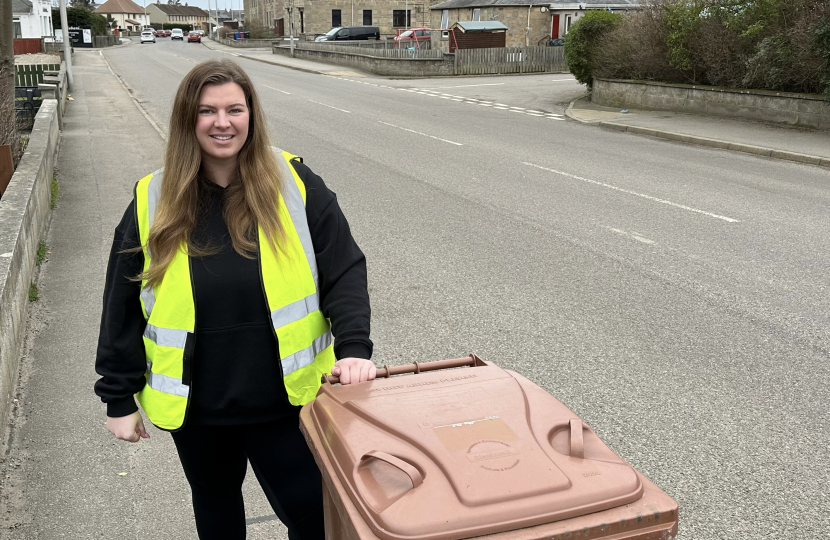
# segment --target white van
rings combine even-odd
[[[171,41],[177,39],[182,40],[183,42],[184,35],[182,29],[178,28],[174,28],[171,32]]]

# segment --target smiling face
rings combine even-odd
[[[250,114],[242,88],[237,83],[230,83],[206,85],[202,89],[200,95],[195,132],[202,151],[202,161],[209,166],[221,166],[236,162],[239,153],[248,138]]]

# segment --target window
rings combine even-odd
[[[393,27],[407,27],[411,26],[411,10],[393,10]]]
[[[472,14],[472,21],[480,21],[480,9],[476,8],[474,8]]]
[[[572,19],[570,15],[567,15],[565,19],[565,29],[564,33],[567,34],[569,31],[569,27],[570,29]]]
[[[341,16],[341,10],[337,9],[338,10],[332,10],[332,27],[339,27],[342,25]]]
[[[372,10],[363,10],[363,25],[367,26],[371,26],[372,24]]]
[[[22,38],[22,33],[21,24],[19,20],[20,19],[13,19],[13,27],[14,39],[18,39]]]
[[[441,18],[440,29],[444,29],[448,28],[448,24],[449,10],[442,10],[442,14]],[[440,38],[445,40],[449,38],[449,32],[444,30]]]

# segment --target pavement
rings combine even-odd
[[[826,167],[830,167],[830,132],[798,128],[745,120],[666,111],[628,110],[624,112],[619,109],[599,106],[590,102],[587,96],[571,103],[566,112],[566,117],[584,124],[641,135],[646,135],[686,143],[725,149]]]
[[[7,452],[3,457],[0,496],[0,539],[197,539],[188,488],[170,436],[144,421],[152,438],[133,444],[115,440],[105,429],[105,408],[92,390],[98,375],[93,371],[105,274],[114,230],[131,199],[136,179],[162,165],[164,143],[161,132],[141,111],[136,100],[113,73],[99,50],[76,51],[73,57],[75,75],[71,101],[67,107],[56,171],[61,193],[52,217],[47,239],[48,254],[37,279],[41,299],[32,306]],[[244,487],[249,539],[285,539],[286,533],[249,470]]]

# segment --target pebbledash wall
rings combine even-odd
[[[300,44],[294,51],[295,58],[314,60],[352,67],[384,76],[401,77],[420,77],[454,75],[455,65],[454,55],[445,54],[443,59],[391,58],[385,58],[370,56],[365,54],[317,50],[304,50]],[[284,45],[280,46],[275,45],[271,51],[275,54],[290,56],[290,48]]]
[[[747,90],[697,85],[673,84],[645,81],[595,79],[590,100],[597,105],[621,108],[676,111],[741,118],[830,131],[830,102],[820,95],[790,93],[759,90]]]
[[[36,254],[39,242],[45,234],[50,214],[50,190],[60,138],[58,121],[57,100],[43,99],[25,152],[0,203],[0,426],[6,426],[17,381],[22,350],[25,338],[29,303],[28,296],[35,270]]]

